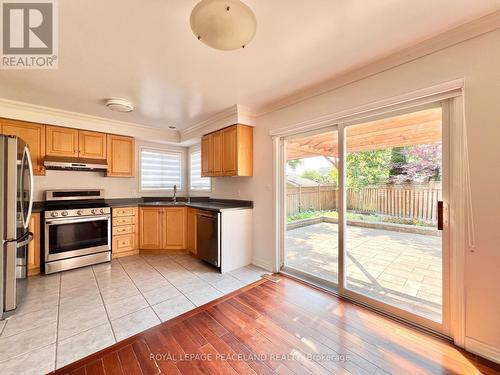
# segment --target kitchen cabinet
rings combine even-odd
[[[186,207],[140,207],[140,249],[151,250],[181,250],[186,249]]]
[[[214,176],[220,176],[222,173],[222,160],[221,156],[223,151],[222,148],[222,135],[220,131],[215,133],[211,134],[211,150],[209,156],[209,162],[210,174]]]
[[[83,158],[100,159],[107,159],[107,135],[104,133],[90,131],[80,130],[78,132],[78,141],[79,157]]]
[[[50,126],[46,125],[46,156],[71,157],[78,157],[78,129],[67,128],[55,126]]]
[[[141,207],[140,210],[139,220],[140,224],[140,249],[150,249],[154,250],[162,248],[163,242],[162,228],[163,208],[156,207],[152,208],[148,207]]]
[[[168,249],[177,250],[186,249],[186,215],[187,207],[170,207],[164,209],[163,222],[163,228],[162,228],[164,236],[163,241],[163,248]]]
[[[253,176],[253,128],[246,125],[237,124],[206,135],[202,136],[202,177],[208,177],[235,176]]]
[[[187,250],[191,252],[192,254],[196,255],[197,253],[196,243],[197,239],[196,233],[197,229],[196,223],[197,223],[196,219],[196,215],[197,209],[192,208],[188,207],[187,210]]]
[[[46,133],[45,125],[21,121],[11,120],[1,120],[0,121],[0,132],[1,134],[17,136],[25,141],[29,145],[33,168],[34,175],[45,175],[45,169],[43,165],[46,149],[45,141],[46,139]]]
[[[236,175],[238,171],[237,159],[237,147],[238,149],[237,141],[238,137],[237,136],[237,127],[229,127],[221,131],[222,139],[222,170],[223,174],[229,176]]]
[[[136,254],[138,253],[138,236],[139,234],[137,229],[138,215],[138,211],[137,207],[121,207],[119,208],[113,208],[112,223],[112,253],[114,258]]]
[[[202,137],[201,147],[201,151],[202,157],[201,160],[202,176],[208,176],[210,172],[210,163],[209,159],[212,155],[210,148],[211,144],[211,140],[210,135],[209,135]],[[204,158],[203,155],[204,155],[206,156]]]
[[[108,169],[106,175],[113,177],[134,177],[135,171],[135,143],[134,138],[131,137],[107,134],[107,157]]]
[[[27,253],[27,269],[28,276],[32,276],[40,274],[40,254],[41,238],[40,233],[41,229],[40,214],[38,213],[33,213],[29,221],[28,230],[33,233],[33,240],[28,244]]]

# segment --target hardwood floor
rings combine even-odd
[[[447,342],[290,279],[280,276],[282,280],[278,283],[263,280],[157,326],[56,371],[57,374],[281,374],[477,374],[500,374],[500,366],[461,350]]]

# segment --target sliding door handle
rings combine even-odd
[[[443,201],[438,201],[437,204],[437,229],[441,231],[443,230],[444,226],[444,205]]]

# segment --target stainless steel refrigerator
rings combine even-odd
[[[16,297],[17,293],[17,277],[26,277],[26,246],[33,238],[33,234],[27,230],[31,215],[33,202],[33,170],[30,155],[29,148],[22,139],[12,136],[0,135],[0,238],[2,245],[2,250],[0,254],[0,317],[3,317],[4,313],[15,309],[17,305]]]

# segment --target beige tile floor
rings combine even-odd
[[[43,374],[54,370],[167,320],[258,280],[265,271],[255,266],[248,266],[223,275],[211,267],[186,254],[173,255],[144,255],[121,258],[112,262],[51,275],[32,278],[23,281],[20,290],[23,294],[20,304],[14,315],[4,321],[0,321],[0,371],[1,375],[14,374]]]
[[[437,321],[441,321],[442,297],[441,237],[358,227],[347,226],[347,288]],[[327,280],[337,284],[338,250],[338,228],[337,224],[323,222],[312,225],[287,231],[286,248],[286,265]]]

